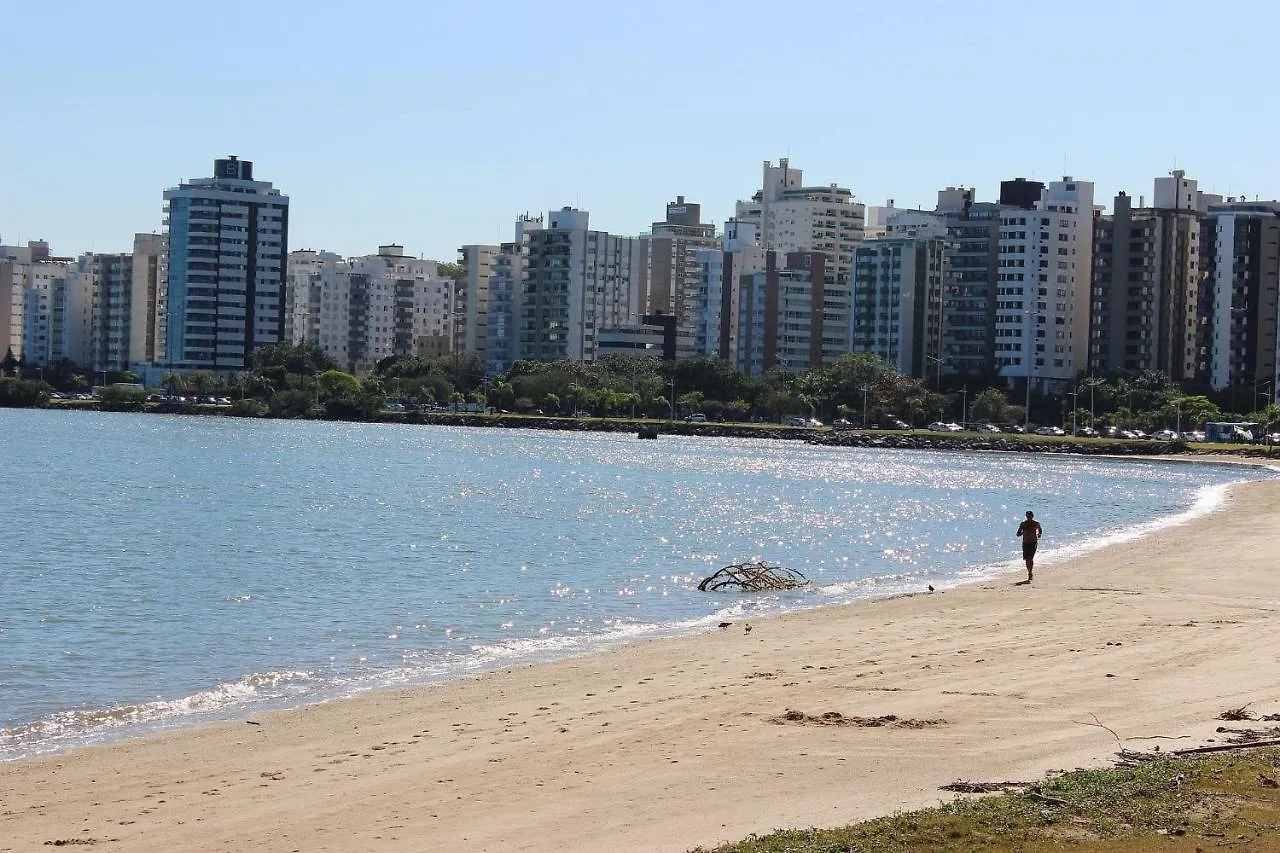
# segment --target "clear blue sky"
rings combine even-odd
[[[812,183],[839,182],[868,204],[927,205],[943,185],[974,185],[980,199],[994,199],[1001,178],[1055,179],[1065,172],[1097,183],[1097,199],[1108,204],[1117,189],[1150,196],[1152,178],[1182,166],[1210,192],[1280,197],[1276,155],[1280,126],[1275,71],[1280,3],[1158,2],[921,1],[912,3],[695,0],[393,3],[267,0],[208,3],[7,3],[0,54],[0,236],[8,243],[45,237],[57,254],[129,250],[133,232],[161,229],[163,188],[211,173],[213,158],[232,153],[255,162],[255,173],[292,197],[290,245],[364,255],[381,242],[401,242],[409,252],[452,261],[460,244],[507,241],[515,215],[573,205],[589,210],[593,228],[634,234],[663,216],[665,202],[682,193],[718,225],[759,186],[761,161],[787,155]]]

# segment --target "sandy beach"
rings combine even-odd
[[[1108,764],[1119,746],[1169,749],[1210,744],[1222,710],[1247,704],[1259,713],[1280,713],[1280,584],[1280,480],[1234,486],[1225,509],[1147,538],[1037,569],[1034,585],[1015,585],[1021,573],[957,589],[804,612],[679,639],[655,640],[568,661],[515,668],[448,685],[391,691],[24,762],[0,764],[0,851],[34,851],[67,841],[105,851],[681,851],[783,827],[830,826],[951,799],[939,786],[955,780],[1028,780],[1054,770]],[[1052,507],[1035,507],[1054,546]]]

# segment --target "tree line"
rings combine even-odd
[[[753,378],[722,359],[708,357],[663,361],[640,356],[607,355],[595,363],[516,361],[505,374],[490,377],[476,354],[385,358],[364,378],[342,371],[335,359],[313,344],[283,344],[264,346],[254,353],[248,370],[229,379],[207,371],[169,373],[159,380],[166,397],[214,395],[231,399],[238,414],[373,420],[391,403],[409,412],[447,408],[565,416],[679,418],[695,412],[722,421],[776,421],[795,416],[875,427],[897,418],[919,428],[934,420],[1005,425],[1029,421],[1065,427],[1113,425],[1132,429],[1191,428],[1213,419],[1280,422],[1280,409],[1254,385],[1213,392],[1190,393],[1153,370],[1135,376],[1079,377],[1055,394],[1032,393],[1030,419],[1024,407],[1026,396],[967,377],[944,376],[945,387],[906,375],[869,353],[849,353],[829,366],[802,372],[774,370]],[[90,386],[85,372],[66,362],[34,370],[8,357],[0,367],[0,405],[39,405],[51,391],[82,391]],[[142,404],[141,391],[121,388],[103,398],[115,408]],[[99,384],[136,383],[139,378],[126,371],[98,372]]]

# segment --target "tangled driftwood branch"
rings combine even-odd
[[[728,587],[735,587],[744,592],[756,592],[793,589],[807,585],[810,581],[799,571],[779,566],[774,566],[761,562],[748,562],[727,566],[701,581],[698,587],[699,591],[715,591]]]

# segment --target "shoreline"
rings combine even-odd
[[[150,404],[140,408],[114,409],[95,404],[67,404],[28,408],[39,411],[86,412],[192,417],[236,420],[323,423],[364,423],[388,426],[435,426],[568,432],[636,433],[641,430],[655,430],[655,437],[667,436],[747,439],[774,441],[796,441],[823,446],[946,451],[983,451],[1138,458],[1218,457],[1251,459],[1268,462],[1274,459],[1269,445],[1215,445],[1208,448],[1172,441],[1062,438],[1007,433],[993,436],[976,433],[935,433],[920,429],[902,431],[865,428],[818,428],[789,426],[778,423],[699,422],[608,417],[537,416],[514,414],[383,412],[373,420],[332,420],[320,417],[290,418],[238,415],[218,407],[198,405],[175,406]]]
[[[727,599],[715,610],[693,618],[633,625],[630,630],[586,636],[561,635],[540,643],[537,637],[522,638],[520,649],[489,645],[475,647],[475,660],[463,660],[453,670],[396,678],[371,675],[358,684],[322,686],[308,694],[260,699],[256,704],[240,704],[183,712],[171,710],[218,691],[236,692],[237,684],[265,677],[259,672],[214,685],[192,695],[95,709],[81,708],[72,713],[103,721],[90,728],[58,735],[46,746],[14,745],[9,755],[0,755],[0,765],[58,757],[76,749],[106,747],[215,724],[240,721],[253,715],[295,711],[314,705],[344,701],[373,692],[443,686],[456,681],[484,677],[511,667],[540,666],[614,651],[636,643],[685,639],[714,631],[714,625],[724,619],[773,619],[796,613],[859,605],[923,592],[925,587],[951,590],[1023,572],[1020,559],[1012,552],[1007,559],[981,561],[949,569],[945,577],[932,577],[926,572],[907,580],[893,574],[816,584],[811,597],[783,603],[768,603],[759,610],[741,611],[741,600]],[[1212,488],[1223,492],[1234,484],[1202,487],[1193,501],[1179,509],[1110,531],[1100,530],[1077,542],[1043,549],[1039,556],[1043,565],[1050,566],[1143,538],[1217,511],[1222,500],[1208,493]],[[1235,458],[1098,456],[1099,461],[1179,462],[1200,465],[1242,465],[1273,472],[1278,468],[1256,460]],[[36,730],[62,713],[12,727],[12,731]]]
[[[9,792],[0,828],[0,851],[23,850],[56,839],[91,838],[104,850],[215,849],[228,844],[266,850],[391,850],[425,843],[461,850],[680,850],[786,826],[833,825],[950,799],[936,787],[959,778],[1034,778],[1054,769],[1107,763],[1118,744],[1093,718],[1124,736],[1186,736],[1180,747],[1213,739],[1217,712],[1251,702],[1260,714],[1280,710],[1280,676],[1257,666],[1258,653],[1280,639],[1279,601],[1268,587],[1271,557],[1280,547],[1280,481],[1262,480],[1232,485],[1220,510],[1132,541],[1044,567],[1031,588],[1010,585],[1014,572],[932,594],[914,593],[798,611],[708,633],[641,641],[569,659],[511,667],[440,685],[397,689],[0,765],[0,788]],[[921,727],[816,724],[829,711],[850,719],[892,715]],[[1232,572],[1203,571],[1226,560]],[[1135,739],[1137,749],[1164,741]]]

